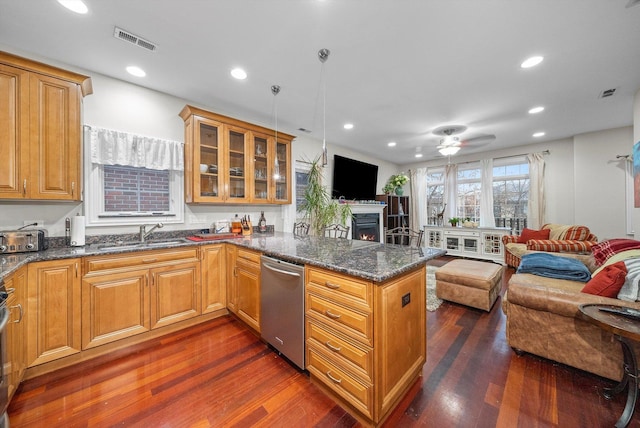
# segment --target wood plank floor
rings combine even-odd
[[[11,427],[248,427],[252,426],[303,427],[356,427],[358,423],[309,381],[308,376],[285,361],[233,317],[227,316],[117,353],[26,381],[21,385],[9,408]],[[602,397],[602,388],[612,384],[607,380],[530,355],[518,356],[507,346],[504,333],[505,321],[500,298],[490,313],[446,302],[435,312],[429,312],[427,319],[428,352],[422,378],[414,389],[414,394],[399,405],[385,425],[391,427],[604,427],[613,425],[623,410],[625,393],[609,401]],[[636,412],[630,426],[640,427],[640,415]],[[513,269],[507,269],[503,281],[503,292]],[[450,259],[442,257],[429,263],[440,266]]]

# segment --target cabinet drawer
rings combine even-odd
[[[370,309],[372,305],[372,285],[367,281],[361,280],[351,277],[323,270],[308,268],[306,273],[307,277],[307,284],[314,286],[314,291],[330,298],[363,309]]]
[[[240,259],[244,259],[259,264],[260,262],[261,253],[241,248],[237,248],[237,258]]]
[[[337,361],[341,364],[349,367],[365,379],[370,382],[372,381],[373,367],[373,350],[368,347],[358,347],[323,327],[323,326],[312,319],[308,318],[306,324],[307,346],[312,347],[321,353],[325,355],[327,359]]]
[[[108,270],[131,267],[133,266],[138,267],[158,263],[177,261],[183,262],[186,259],[198,259],[198,251],[197,247],[188,247],[186,248],[179,248],[168,250],[154,250],[137,252],[105,256],[95,256],[86,258],[84,264],[84,273],[87,274],[94,271]]]
[[[307,369],[316,379],[321,382],[328,388],[358,410],[364,415],[371,419],[373,418],[373,387],[371,383],[359,381],[338,366],[334,364],[310,347],[307,353]]]
[[[305,313],[310,316],[326,324],[332,328],[369,346],[373,346],[373,325],[371,313],[363,313],[353,310],[312,293],[307,293],[305,304]]]

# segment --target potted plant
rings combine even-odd
[[[409,181],[409,177],[402,172],[400,174],[392,175],[389,179],[387,184],[390,185],[398,196],[403,196],[403,186]]]
[[[387,183],[382,189],[383,193],[387,195],[391,194],[395,189],[395,188],[391,183]]]
[[[453,227],[457,227],[457,226],[460,221],[461,220],[457,217],[451,217],[453,218],[449,218],[448,221],[451,225]]]
[[[317,236],[321,235],[324,227],[333,223],[339,223],[346,226],[347,221],[351,219],[352,214],[350,205],[345,203],[340,203],[332,199],[330,194],[326,187],[322,185],[322,166],[320,162],[321,157],[317,157],[316,159],[310,162],[310,167],[308,175],[308,183],[304,193],[303,201],[299,210],[304,216],[305,221],[309,222],[311,231]]]

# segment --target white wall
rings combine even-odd
[[[634,144],[640,141],[640,90],[638,90],[634,96],[633,113],[633,140],[629,149],[631,153]],[[634,215],[633,224],[634,230],[636,237],[635,239],[639,239],[638,234],[640,234],[640,209],[636,208],[633,211]]]
[[[633,138],[633,127],[625,127],[610,130],[579,135],[574,138],[574,153],[575,195],[574,202],[576,223],[588,225],[600,240],[627,237],[626,227],[625,190],[626,173],[625,168],[626,159],[616,159],[617,155],[630,155]]]
[[[184,141],[184,124],[178,114],[189,101],[94,73],[75,69],[75,71],[91,75],[94,93],[84,98],[83,119],[84,124],[179,141]],[[0,201],[0,230],[13,229],[23,226],[25,220],[42,220],[50,236],[64,236],[64,218],[83,213],[83,203],[65,203],[10,201]],[[247,214],[257,220],[261,211],[264,211],[268,224],[274,224],[277,230],[284,230],[284,218],[291,215],[292,206],[268,205],[192,205],[185,206],[185,224],[165,225],[164,231],[174,230],[208,228],[217,220],[231,218],[237,213],[241,216]],[[330,188],[334,153],[379,165],[379,177],[378,188],[381,189],[389,175],[396,172],[397,166],[370,156],[361,154],[328,144],[329,158],[330,162],[326,170],[326,185]],[[312,159],[321,153],[321,142],[307,135],[301,135],[292,142],[292,159]],[[121,226],[117,227],[88,227],[86,234],[93,235],[116,233],[134,233],[138,231],[138,226]],[[227,114],[222,106],[197,106],[223,114]],[[257,124],[272,128],[272,124]],[[85,195],[92,190],[84,188]]]

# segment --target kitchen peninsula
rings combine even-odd
[[[272,233],[218,241],[195,242],[173,236],[164,246],[160,240],[149,244],[125,246],[94,244],[79,248],[53,248],[40,252],[0,257],[0,280],[10,281],[28,264],[29,302],[46,298],[35,294],[47,292],[49,288],[34,286],[42,277],[31,277],[32,267],[57,262],[69,264],[68,268],[54,272],[58,279],[76,276],[64,293],[75,296],[76,305],[69,309],[68,318],[76,321],[67,334],[73,336],[72,329],[82,333],[82,340],[72,346],[63,346],[58,358],[50,359],[52,353],[29,354],[27,378],[124,347],[131,344],[228,313],[229,303],[225,294],[223,306],[205,315],[204,291],[213,275],[207,270],[205,251],[213,248],[224,254],[229,250],[269,256],[305,265],[305,317],[307,368],[313,381],[366,425],[379,426],[420,376],[426,357],[426,261],[445,253],[441,250],[390,245],[365,241],[295,236],[288,233]],[[192,287],[195,305],[188,316],[181,314],[175,323],[169,324],[170,316],[151,321],[113,333],[100,332],[105,322],[92,323],[92,335],[88,333],[87,326],[101,299],[109,299],[107,294],[90,301],[88,290],[100,269],[129,288],[145,290],[147,306],[150,292],[153,309],[153,294],[147,288],[162,287],[163,275],[168,278],[164,286],[182,285],[186,278],[194,278]],[[45,340],[51,340],[46,333],[33,331],[43,325],[34,323],[39,306],[30,305],[25,312],[30,334]],[[228,288],[233,279],[236,261],[229,257],[219,267]],[[183,280],[172,282],[171,275],[178,271],[187,273]],[[115,263],[123,260],[133,264],[119,272]],[[181,258],[175,262],[168,256]]]

